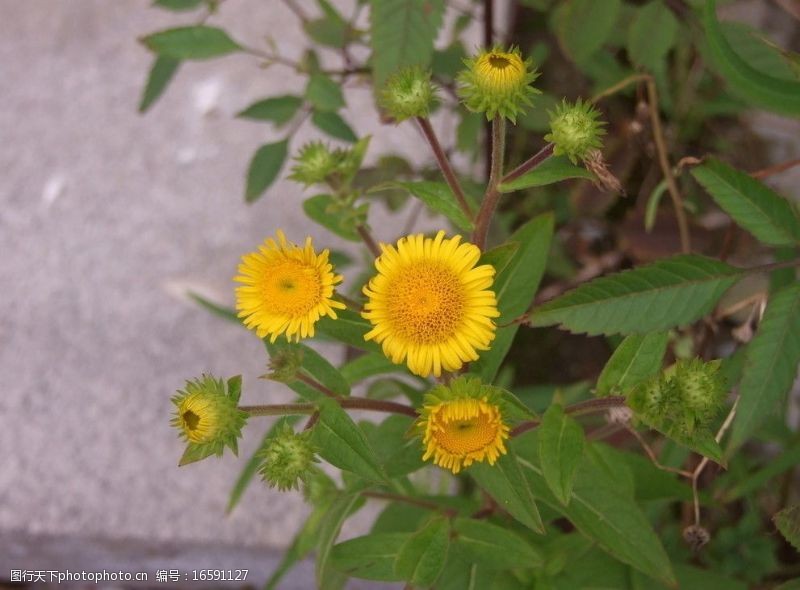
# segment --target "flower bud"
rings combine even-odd
[[[316,462],[315,451],[310,441],[311,430],[298,434],[288,425],[283,425],[273,436],[269,438],[265,446],[259,453],[262,460],[259,471],[265,481],[272,487],[276,487],[281,491],[286,491],[290,489],[299,489],[299,482],[305,480]]]
[[[303,349],[299,347],[283,347],[273,353],[270,358],[268,364],[269,372],[260,377],[287,384],[296,380],[303,361]]]
[[[336,169],[339,158],[326,144],[318,141],[305,144],[294,159],[296,163],[289,178],[308,186],[325,182],[328,176]]]
[[[538,76],[530,59],[523,61],[518,48],[512,47],[506,51],[496,45],[490,50],[482,51],[472,58],[464,60],[467,69],[462,71],[457,78],[458,85],[457,92],[471,112],[484,112],[488,120],[500,115],[515,123],[517,114],[524,112],[525,107],[532,105],[532,96],[542,93],[530,85]]]
[[[221,455],[226,445],[236,454],[237,442],[248,415],[237,408],[240,379],[236,378],[229,380],[228,385],[221,379],[216,379],[210,375],[204,375],[197,379],[187,382],[184,390],[179,390],[172,400],[177,410],[170,424],[178,429],[181,437],[189,443],[189,455],[196,460],[212,454]],[[234,380],[236,384],[235,391],[233,386]]]
[[[549,112],[551,133],[545,135],[544,139],[554,144],[554,155],[566,155],[575,164],[578,159],[585,160],[592,151],[603,146],[600,137],[606,133],[602,127],[605,123],[596,119],[601,115],[590,103],[579,100],[572,106],[565,100],[556,108],[555,112]]]
[[[398,122],[414,117],[427,117],[436,103],[436,90],[431,81],[431,72],[416,66],[411,66],[403,68],[390,77],[380,93],[378,100],[379,106]]]

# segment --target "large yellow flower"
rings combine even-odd
[[[364,337],[382,344],[384,354],[394,363],[406,362],[412,373],[425,377],[432,373],[438,377],[443,370],[456,372],[466,362],[478,360],[478,350],[487,350],[495,335],[496,326],[492,319],[499,316],[495,294],[491,290],[495,269],[490,265],[475,266],[480,256],[480,249],[473,244],[461,243],[461,236],[445,239],[445,231],[440,231],[433,240],[420,234],[401,238],[395,246],[381,244],[382,252],[375,263],[378,272],[363,289],[368,298],[363,315],[375,326]]]
[[[329,253],[327,249],[318,254],[314,250],[311,237],[307,237],[304,246],[300,247],[288,242],[282,231],[277,230],[277,241],[269,237],[256,252],[245,254],[238,268],[240,274],[233,279],[244,285],[236,288],[236,308],[247,327],[255,330],[260,339],[268,335],[272,343],[284,332],[288,340],[297,340],[314,335],[314,324],[323,316],[337,317],[334,309],[344,309],[346,305],[332,299],[335,285],[342,281],[342,276],[333,274],[333,268],[328,259]]]
[[[492,465],[506,450],[504,442],[508,437],[509,427],[505,424],[497,388],[484,385],[476,378],[460,377],[447,386],[438,386],[426,395],[424,404],[416,425],[422,435],[425,449],[423,460],[433,459],[435,464],[451,470],[455,474],[472,463],[486,461]]]

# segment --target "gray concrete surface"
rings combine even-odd
[[[260,202],[248,207],[242,201],[244,170],[258,145],[279,138],[269,126],[233,119],[235,113],[258,98],[302,89],[303,83],[285,68],[262,69],[247,55],[184,65],[163,99],[143,118],[135,112],[151,56],[136,42],[136,37],[195,18],[152,9],[145,0],[31,0],[19,2],[3,1],[0,22],[0,316],[0,372],[6,384],[0,396],[0,535],[47,535],[284,547],[306,513],[300,495],[273,492],[255,483],[232,516],[223,514],[228,494],[245,460],[230,456],[177,469],[182,446],[169,423],[172,408],[169,398],[185,379],[209,370],[223,376],[243,373],[245,404],[291,399],[281,385],[258,380],[266,360],[262,344],[253,334],[214,318],[184,297],[189,288],[231,304],[238,257],[282,226],[290,236],[314,235],[318,245],[341,246],[328,232],[304,219],[300,206],[303,196],[297,184],[281,180]],[[295,18],[277,2],[224,2],[218,20],[242,41],[260,47],[266,35],[274,36],[286,54],[299,57],[303,38]],[[373,115],[370,89],[356,86],[347,90],[352,105],[346,115],[360,134],[375,133],[377,151],[413,152],[414,127],[383,128]],[[247,431],[240,457],[249,456],[269,422],[258,418]],[[378,212],[371,220],[380,239],[393,239],[386,215]],[[296,147],[318,133],[305,126],[292,143]],[[324,350],[334,362],[342,351],[329,347]]]

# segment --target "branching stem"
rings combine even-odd
[[[502,179],[502,173],[504,164],[505,144],[505,119],[499,115],[495,115],[492,124],[491,165],[488,185],[476,219],[473,241],[479,248],[484,249],[490,224],[501,195],[499,191],[499,185]]]

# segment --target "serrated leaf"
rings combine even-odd
[[[292,119],[304,102],[300,97],[291,95],[283,95],[264,99],[251,104],[236,116],[242,118],[261,121],[268,121],[280,125],[285,123]]]
[[[692,168],[691,173],[708,192],[722,209],[731,216],[737,224],[751,233],[763,243],[776,246],[800,244],[800,220],[790,202],[776,193],[761,182],[715,159],[708,159],[702,165]]]
[[[639,419],[652,429],[656,430],[673,441],[697,453],[714,461],[725,468],[726,462],[723,455],[723,452],[713,433],[709,430],[705,429],[697,430],[690,434],[676,428],[667,426],[649,416],[637,415]]]
[[[310,219],[318,223],[336,235],[350,241],[361,242],[361,237],[356,229],[356,225],[365,221],[366,214],[359,216],[353,211],[351,206],[343,206],[340,201],[330,195],[322,194],[307,198],[303,203],[303,210]]]
[[[737,411],[733,424],[730,442],[730,450],[737,448],[751,436],[768,415],[772,414],[789,391],[796,377],[800,358],[800,283],[797,282],[776,292],[770,299],[757,333],[748,345],[739,392],[740,397]]]
[[[615,350],[599,376],[595,393],[599,397],[624,394],[627,390],[657,373],[661,369],[668,342],[668,334],[664,332],[655,332],[648,334],[633,334],[626,337]]]
[[[435,39],[443,22],[444,4],[442,0],[370,0],[371,9],[370,14],[372,61],[375,88],[380,89],[388,77],[403,66],[412,65],[428,66],[432,59]]]
[[[517,458],[513,449],[508,448],[507,453],[499,458],[493,466],[485,463],[476,463],[471,466],[469,473],[483,490],[489,494],[497,503],[501,507],[520,522],[535,532],[543,534],[545,529],[532,492],[517,462]]]
[[[774,515],[773,519],[778,529],[787,541],[798,551],[800,551],[800,503],[784,509]]]
[[[516,242],[507,242],[483,252],[476,266],[488,264],[494,267],[497,274],[501,273],[508,265],[516,253],[519,249],[519,244]]]
[[[305,94],[306,99],[311,103],[316,110],[323,111],[335,111],[345,106],[345,102],[340,85],[324,74],[318,73],[314,73],[310,75]]]
[[[456,533],[455,544],[459,549],[469,556],[470,560],[493,569],[530,568],[541,566],[543,562],[542,555],[520,535],[510,530],[484,521],[464,518],[458,518],[453,520],[453,528]]]
[[[419,199],[432,210],[445,216],[459,228],[465,231],[470,231],[474,230],[474,225],[458,204],[455,197],[447,184],[442,182],[426,181],[409,182],[391,181],[372,188],[369,192],[377,192],[388,189],[401,188],[409,192]]]
[[[770,76],[754,68],[739,56],[724,36],[716,15],[716,0],[706,0],[703,15],[703,19],[711,60],[719,72],[726,80],[734,92],[752,104],[774,112],[795,117],[800,116],[800,82]]]
[[[621,0],[605,0],[601,2],[594,0],[572,0],[564,4],[556,23],[556,29],[560,43],[567,53],[575,62],[580,63],[587,59],[604,45],[613,32],[621,6]]]
[[[332,548],[344,522],[353,511],[360,499],[360,492],[340,494],[333,500],[319,526],[316,547],[316,557],[315,572],[318,585],[322,587],[331,567],[329,562]]]
[[[140,113],[146,112],[163,93],[180,65],[180,60],[161,55],[157,55],[149,72],[147,81],[140,102],[138,109]]]
[[[573,165],[566,156],[551,156],[544,161],[531,171],[509,182],[501,184],[499,188],[501,192],[506,193],[529,188],[543,186],[569,179],[578,178],[595,180],[595,176],[585,168]]]
[[[256,201],[277,178],[287,156],[288,140],[262,145],[255,153],[248,167],[245,194],[245,200],[249,203]]]
[[[173,28],[155,33],[140,39],[150,50],[160,55],[181,60],[201,60],[214,58],[240,51],[241,48],[223,29],[202,25]]]
[[[595,279],[534,309],[529,316],[530,326],[545,326],[557,324],[576,333],[599,334],[626,334],[651,332],[689,324],[711,311],[719,298],[742,274],[742,270],[709,258],[693,255],[680,255],[630,270]]]
[[[386,478],[375,453],[370,446],[364,433],[352,420],[349,416],[334,400],[328,399],[319,400],[319,419],[313,430],[312,439],[319,449],[319,455],[328,462],[338,468],[353,472],[371,481],[384,482]]]
[[[358,138],[348,123],[340,116],[336,112],[316,111],[312,112],[312,123],[319,129],[333,138],[352,143],[356,142]]]
[[[430,587],[436,580],[444,567],[450,544],[450,528],[447,519],[437,518],[432,520],[419,531],[409,537],[399,551],[394,566],[395,571],[402,579],[415,586]]]
[[[330,556],[330,562],[332,567],[352,577],[378,581],[402,581],[403,577],[395,573],[394,568],[395,561],[402,547],[411,536],[407,533],[377,533],[354,538],[335,545],[332,549]]]
[[[576,421],[565,414],[562,408],[556,404],[551,404],[543,416],[539,429],[538,443],[541,469],[546,482],[557,499],[563,504],[568,504],[571,497],[575,474],[582,458],[584,445],[584,434],[582,429]]]
[[[380,352],[380,347],[373,342],[364,340],[364,335],[371,330],[371,324],[357,313],[350,310],[337,310],[337,319],[333,319],[327,316],[319,320],[316,325],[316,329],[321,333],[333,339],[358,349],[370,352]]]
[[[634,64],[642,66],[652,71],[660,68],[663,61],[669,51],[674,45],[679,26],[678,22],[671,10],[664,4],[663,0],[654,0],[636,10],[636,14],[628,30],[627,49],[628,56]]]
[[[615,558],[672,587],[676,587],[676,580],[668,557],[659,539],[648,520],[632,496],[620,492],[619,485],[606,470],[600,468],[595,464],[596,454],[585,453],[575,479],[570,503],[566,506],[560,503],[550,490],[538,463],[537,440],[538,432],[531,431],[514,439],[511,444],[515,446],[523,472],[528,480],[535,496],[572,522],[581,533]]]
[[[548,213],[531,219],[510,236],[509,241],[519,244],[518,249],[503,271],[496,275],[493,287],[498,300],[498,309],[501,315],[497,320],[498,325],[508,324],[527,311],[533,301],[543,275],[549,254],[554,228],[554,216]],[[482,353],[479,360],[470,366],[470,372],[481,376],[482,380],[488,383],[493,382],[502,363],[510,348],[519,326],[514,323],[498,328],[490,350]]]

